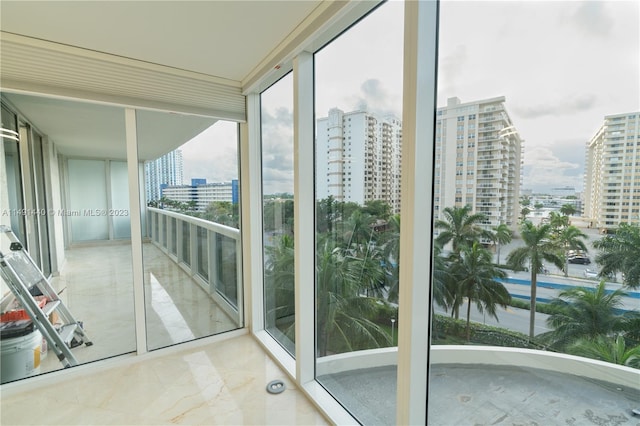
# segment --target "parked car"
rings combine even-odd
[[[570,257],[568,258],[568,262],[572,264],[590,264],[591,262],[589,257],[583,256],[573,256],[575,257]]]
[[[597,278],[598,274],[598,272],[593,270],[587,269],[585,269],[584,274],[585,278]]]

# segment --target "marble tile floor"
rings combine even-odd
[[[135,335],[132,266],[130,244],[90,245],[65,251],[66,261],[60,275],[52,280],[53,287],[60,291],[60,296],[77,320],[82,321],[85,329],[94,344],[89,347],[77,347],[73,351],[79,362],[84,363],[132,352],[136,349]],[[151,350],[216,334],[238,328],[238,321],[231,318],[215,304],[205,290],[163,252],[152,244],[144,244],[145,313],[147,320],[147,346]],[[61,365],[54,356],[46,356],[41,365],[41,373],[61,369]]]
[[[285,375],[251,336],[247,334],[189,349],[168,348],[136,357],[131,362],[111,367],[89,369],[85,365],[86,374],[69,374],[70,378],[60,382],[45,384],[34,389],[6,393],[7,384],[0,388],[0,422],[3,426],[14,425],[273,425],[323,425],[328,423],[299,389]],[[282,379],[288,388],[280,394],[273,395],[266,392],[266,384],[275,379]]]

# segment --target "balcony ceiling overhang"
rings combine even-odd
[[[121,57],[228,80],[229,84],[239,86],[278,46],[299,27],[310,24],[307,20],[322,2],[316,0],[290,1],[26,1],[2,0],[1,31],[9,33]]]
[[[342,1],[22,1],[2,0],[0,20],[2,61],[0,65],[0,83],[3,93],[26,118],[53,140],[62,153],[117,158],[116,151],[106,148],[123,143],[123,124],[113,122],[119,120],[124,106],[147,110],[145,128],[167,130],[154,132],[153,146],[140,148],[140,158],[149,159],[177,147],[218,119],[245,121],[244,92],[266,73],[275,73],[299,45],[327,26],[328,22],[348,9]],[[191,115],[189,119],[166,119],[168,110]],[[178,127],[168,130],[167,122]]]
[[[47,135],[55,145],[58,153],[70,157],[100,158],[118,160],[127,159],[126,148],[125,117],[124,108],[115,106],[11,93],[2,94],[9,103],[34,124],[37,132]],[[153,160],[177,148],[216,122],[215,118],[192,115],[168,113],[159,111],[139,110],[136,115],[138,151],[139,161]]]

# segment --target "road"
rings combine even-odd
[[[488,325],[499,327],[518,332],[528,335],[529,331],[529,310],[509,307],[506,310],[499,307],[497,313],[499,321],[488,315],[478,312],[477,308],[472,303],[471,314],[471,321]],[[546,326],[546,320],[549,315],[537,312],[535,320],[534,333],[535,335],[552,330]],[[467,307],[466,302],[460,309],[460,319],[466,320],[466,311]],[[436,306],[434,311],[439,314],[448,315],[443,308]]]
[[[547,283],[580,286],[594,288],[599,284],[599,279],[585,279],[585,270],[599,272],[599,267],[594,261],[598,251],[593,247],[593,243],[603,237],[597,230],[588,228],[580,219],[572,217],[572,224],[578,226],[588,237],[585,242],[588,249],[588,254],[592,262],[590,265],[568,264],[568,277],[564,277],[564,272],[550,264],[545,264],[549,274],[540,274],[536,277],[538,282],[537,299],[551,299],[558,296],[559,289],[545,288],[543,282]],[[640,310],[640,293],[638,289],[632,291],[627,288],[623,288],[620,282],[606,282],[606,289],[613,290],[621,288],[632,296],[623,298],[621,308],[625,310]],[[520,237],[515,237],[510,243],[500,247],[500,259],[494,252],[494,261],[504,264],[509,253],[514,249],[525,245]],[[507,290],[514,296],[530,297],[530,289],[528,285],[506,284]],[[515,272],[508,270],[508,277],[530,281],[530,272]]]
[[[479,312],[473,304],[471,310],[471,321],[504,328],[526,334],[529,334],[529,310],[510,307],[506,309],[498,308],[498,320]],[[537,301],[547,301],[557,297],[561,289],[553,288],[545,285],[554,284],[580,286],[594,289],[598,284],[597,280],[581,279],[550,274],[546,275],[541,274],[537,278]],[[502,283],[511,295],[528,300],[530,296],[530,286],[524,284]],[[625,310],[640,310],[640,300],[638,291],[629,292],[626,288],[625,290],[635,296],[622,298],[621,308]],[[534,335],[553,330],[545,325],[549,315],[537,312],[535,320]],[[517,272],[507,271],[511,279],[530,281],[530,272]],[[622,288],[621,283],[606,283],[606,289],[611,290]],[[466,301],[460,309],[460,319],[466,319]],[[439,314],[448,315],[443,308],[436,306],[435,312]]]
[[[551,299],[556,298],[562,289],[552,288],[553,285],[574,286],[579,286],[589,288],[595,288],[600,282],[592,279],[582,279],[550,274],[539,274],[537,277],[537,300],[545,302]],[[520,272],[506,271],[509,277],[518,280],[525,280],[526,284],[521,283],[517,284],[503,283],[512,296],[522,296],[526,298],[530,298],[530,273],[526,272]],[[627,311],[634,310],[640,310],[640,292],[623,287],[620,283],[606,282],[605,289],[610,290],[622,289],[629,295],[621,298],[621,304],[620,308]]]

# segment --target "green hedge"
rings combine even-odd
[[[536,312],[552,315],[558,312],[558,308],[554,307],[554,306],[547,303],[536,303]],[[530,308],[530,302],[522,299],[512,298],[509,304],[511,306],[517,308],[529,310]]]
[[[502,328],[489,326],[482,324],[471,322],[470,327],[471,337],[470,343],[497,346],[537,349],[545,349],[545,346],[535,341],[530,341],[526,334],[510,331]],[[466,336],[466,321],[461,319],[457,320],[448,316],[438,315],[434,315],[433,319],[434,331],[434,344],[438,344],[438,340],[451,336],[462,338]]]

